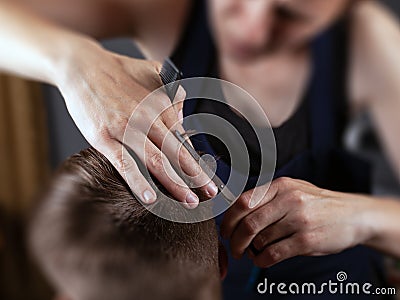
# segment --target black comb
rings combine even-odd
[[[168,57],[164,62],[161,70],[159,74],[164,85],[165,90],[172,103],[174,99],[178,89],[179,85],[179,81],[183,76],[181,72]],[[203,171],[209,176],[216,185],[219,190],[223,196],[224,200],[230,205],[236,200],[234,194],[228,189],[220,178],[205,164],[202,167]],[[175,136],[182,144],[188,151],[191,156],[199,163],[201,158],[191,144],[185,139],[184,134],[181,134],[179,131],[175,130],[174,133]]]
[[[162,81],[167,94],[171,101],[174,99],[178,89],[179,85],[178,81],[182,78],[182,73],[174,64],[169,58],[166,58],[163,64],[159,75],[160,75]]]

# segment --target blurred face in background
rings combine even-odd
[[[352,0],[209,0],[209,14],[215,40],[218,48],[222,55],[237,59],[252,59],[275,49],[289,49],[303,46],[312,38],[343,14]]]

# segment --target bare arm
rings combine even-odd
[[[12,73],[35,80],[44,81],[56,85],[59,75],[64,69],[60,67],[63,59],[67,60],[67,58],[74,47],[78,47],[80,43],[89,43],[89,38],[85,37],[61,27],[36,15],[24,7],[4,1],[0,3],[0,70]]]
[[[75,49],[86,48],[88,44],[96,44],[92,37],[103,37],[114,34],[121,33],[122,19],[118,22],[111,22],[111,18],[119,18],[117,10],[110,9],[108,17],[104,13],[106,6],[104,0],[91,0],[83,1],[71,0],[67,1],[63,0],[0,0],[0,70],[16,74],[25,77],[57,85],[56,81],[64,71],[65,64]]]
[[[74,47],[86,39],[122,36],[130,36],[135,39],[148,58],[159,60],[169,55],[177,41],[184,25],[191,1],[185,0],[84,0],[0,0],[0,70],[7,71],[27,77],[48,82],[62,71],[57,66],[57,71],[49,69],[58,61],[56,57],[66,59]],[[46,76],[43,72],[49,72],[52,74]]]
[[[11,4],[17,5],[24,8],[40,17],[72,30],[78,32],[97,38],[101,38],[118,35],[127,34],[133,35],[133,28],[135,28],[135,20],[138,18],[137,13],[141,5],[139,1],[135,0],[130,1],[124,0],[87,0],[83,1],[79,0],[0,0],[0,3]]]
[[[217,188],[185,149],[181,149],[179,142],[168,133],[171,128],[184,131],[177,117],[183,105],[184,92],[182,87],[177,94],[175,106],[171,106],[171,102],[166,95],[158,94],[151,102],[142,100],[161,85],[159,74],[160,64],[153,61],[139,60],[114,54],[102,48],[93,37],[84,34],[89,27],[83,26],[79,32],[71,28],[74,24],[73,12],[62,14],[64,18],[55,21],[42,16],[27,6],[0,0],[0,70],[5,71],[36,80],[44,81],[57,86],[64,98],[68,110],[75,123],[89,143],[106,156],[127,182],[135,195],[145,203],[153,203],[158,196],[140,171],[138,164],[128,153],[123,144],[133,150],[144,165],[174,197],[192,207],[197,205],[199,201],[197,195],[192,192],[174,169],[180,167],[187,175],[196,176],[195,181],[209,199],[217,193]],[[139,18],[133,20],[135,35],[148,42],[157,40],[156,29],[164,19],[155,17],[151,26],[144,27],[143,19],[151,17],[142,10],[150,12],[156,8],[154,1],[127,1],[131,3],[142,3],[133,11],[144,14]],[[51,11],[53,5],[49,4],[50,17],[60,10]],[[80,27],[86,22],[80,21],[75,26]],[[62,7],[66,1],[57,0]],[[71,22],[71,26],[65,26],[63,23]],[[165,145],[166,153],[160,151]],[[169,29],[165,26],[161,32]],[[154,47],[163,45],[154,43]],[[173,10],[173,6],[168,7]]]
[[[230,247],[233,257],[240,258],[246,251],[257,267],[267,268],[282,261],[299,255],[314,256],[334,254],[361,244],[369,246],[400,258],[400,203],[399,199],[344,193],[323,189],[301,180],[281,177],[268,184],[257,187],[242,194],[225,214],[221,227],[221,235],[230,240]],[[385,148],[395,167],[396,171],[400,175],[400,37],[400,30],[395,18],[375,2],[360,0],[354,11],[353,26],[353,41],[351,65],[351,95],[358,105],[366,106],[371,112]]]
[[[400,129],[400,120],[399,116],[400,108],[400,27],[396,17],[379,4],[372,1],[365,1],[364,5],[360,7],[355,17],[353,33],[353,55],[352,59],[354,69],[353,74],[353,98],[359,104],[367,108],[371,113],[376,128],[385,150],[394,166],[394,170],[400,180],[400,136],[398,133]]]
[[[395,172],[400,180],[400,53],[400,27],[397,18],[376,1],[360,1],[354,12],[353,24],[352,71],[352,91],[353,100],[360,106],[367,108],[373,118],[375,127],[384,149],[391,162]],[[367,244],[386,252],[400,256],[400,201],[384,199],[376,199],[370,202],[365,225],[369,225],[373,233],[373,238]]]

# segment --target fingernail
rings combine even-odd
[[[207,186],[207,192],[210,197],[213,197],[217,195],[218,191],[218,189],[214,182],[210,182]]]
[[[189,204],[197,204],[199,203],[199,199],[193,192],[189,192],[186,197],[186,202]]]
[[[178,115],[178,119],[181,124],[183,123],[183,111],[181,110],[179,110]]]
[[[155,201],[156,200],[156,196],[149,190],[145,190],[143,193],[143,202],[147,204],[148,204]]]

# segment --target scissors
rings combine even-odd
[[[222,196],[225,201],[230,205],[237,199],[234,195],[224,183],[216,174],[206,163],[200,164],[202,158],[185,137],[185,134],[181,134],[178,130],[174,130],[173,134],[180,143],[187,149],[189,153],[196,161],[209,178],[214,182]],[[179,81],[182,77],[182,73],[168,57],[164,62],[161,69],[160,74],[159,74],[164,85],[165,91],[172,103],[179,87]]]
[[[190,154],[196,161],[207,175],[216,185],[223,198],[227,203],[229,205],[233,204],[236,199],[234,195],[219,177],[211,169],[206,163],[200,164],[202,158],[184,136],[185,134],[181,134],[178,130],[174,130],[174,135],[181,144],[187,149]],[[165,90],[172,103],[179,87],[179,83],[178,81],[182,78],[182,74],[179,70],[168,57],[164,62],[161,69],[160,74],[161,79],[164,85]],[[255,256],[262,252],[255,247],[253,243],[250,243],[249,248]],[[189,131],[186,131],[187,134]]]

